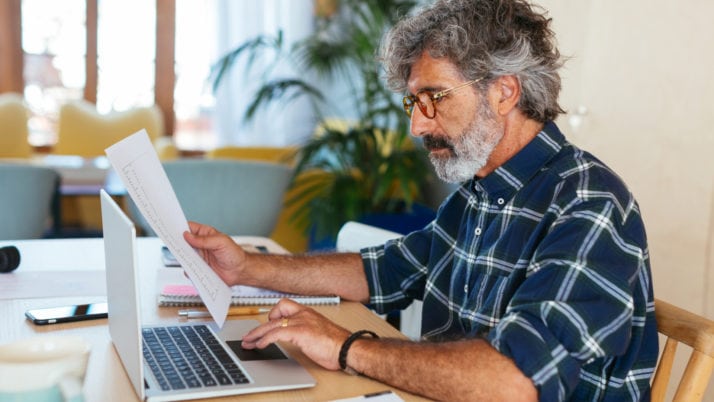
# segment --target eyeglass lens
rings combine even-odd
[[[419,107],[421,111],[426,117],[431,118],[435,117],[436,111],[435,106],[432,98],[432,94],[428,92],[424,92],[420,93],[417,93],[416,96],[418,100]]]
[[[405,109],[406,113],[410,118],[413,113],[415,105],[416,104],[419,108],[422,114],[423,114],[428,118],[433,118],[435,115],[435,106],[432,97],[433,95],[427,91],[418,93],[413,97],[405,97],[404,102]]]

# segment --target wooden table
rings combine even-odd
[[[104,283],[103,240],[99,238],[87,239],[67,239],[0,241],[0,248],[13,243],[21,252],[21,266],[11,274],[0,274],[0,343],[44,334],[63,335],[80,335],[91,342],[92,348],[85,380],[85,401],[134,401],[138,399],[111,343],[106,319],[41,326],[36,326],[24,318],[26,309],[99,301],[105,300],[106,291]],[[317,381],[317,386],[308,389],[252,394],[221,398],[216,400],[285,401],[325,401],[392,389],[406,401],[420,401],[424,399],[361,376],[351,376],[339,371],[329,371],[318,366],[289,344],[281,344],[287,351],[307,368]],[[184,277],[179,268],[166,268],[161,264],[160,251],[161,241],[157,237],[138,238],[139,263],[141,279],[142,313],[144,323],[173,323],[179,321],[176,307],[157,307],[156,298],[160,285]],[[315,306],[316,310],[350,330],[371,329],[383,337],[406,338],[400,332],[359,303],[344,302],[333,306]],[[237,237],[236,242],[266,246],[269,250],[278,252],[285,251],[271,239],[259,237]],[[243,317],[229,317],[229,319],[256,319],[264,323],[267,317],[263,315]]]

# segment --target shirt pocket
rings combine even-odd
[[[458,315],[466,334],[483,335],[487,333],[498,323],[505,312],[508,304],[513,296],[512,276],[507,271],[491,268],[483,264],[476,263],[474,268],[464,275],[463,280],[452,284],[452,298],[460,301]]]

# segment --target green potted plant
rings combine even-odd
[[[415,202],[421,201],[420,191],[431,173],[424,152],[415,147],[408,132],[409,122],[404,113],[400,97],[394,95],[384,84],[380,76],[381,70],[376,54],[383,33],[416,5],[415,1],[391,0],[341,0],[316,3],[316,31],[286,50],[281,31],[274,36],[259,36],[242,44],[218,60],[213,69],[213,86],[218,87],[226,73],[241,56],[248,56],[248,67],[256,57],[271,53],[275,59],[272,67],[288,61],[299,73],[296,77],[275,77],[270,69],[263,72],[262,84],[247,109],[245,119],[250,120],[258,109],[276,101],[287,102],[301,96],[307,97],[320,121],[318,133],[301,146],[297,158],[293,196],[287,202],[296,206],[292,221],[310,231],[315,239],[332,239],[344,222],[379,213],[403,213],[412,211]],[[338,116],[327,116],[325,89],[301,77],[316,77],[318,82],[329,82],[337,78],[349,85],[354,96],[344,100],[357,113],[358,119],[350,124]]]

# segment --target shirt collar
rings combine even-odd
[[[498,198],[509,199],[535,175],[539,172],[542,167],[561,150],[565,142],[565,138],[554,122],[547,122],[537,136],[515,155],[484,178],[471,180],[470,186],[474,191],[483,192],[490,198]]]

